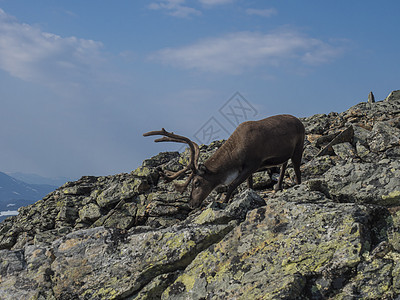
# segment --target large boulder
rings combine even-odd
[[[370,224],[374,222],[379,209],[352,204],[322,203],[293,204],[277,198],[268,202],[265,206],[250,212],[245,222],[238,226],[221,241],[199,254],[178,278],[163,294],[162,299],[204,299],[204,295],[212,295],[212,299],[299,299],[303,296],[315,299],[323,299],[343,291],[354,270],[364,260],[363,255],[374,246],[370,232]]]
[[[20,250],[0,250],[0,259],[3,263],[0,267],[0,299],[120,299],[128,296],[137,299],[160,297],[164,290],[197,255],[223,238],[239,221],[243,221],[248,211],[265,204],[264,200],[252,191],[245,191],[224,208],[212,207],[196,214],[190,220],[165,228],[155,229],[149,226],[135,226],[128,230],[124,229],[99,227],[74,231],[69,233],[64,232],[64,236],[53,241],[35,240],[33,244],[26,243]]]

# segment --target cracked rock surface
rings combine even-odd
[[[75,182],[69,182],[33,205],[21,208],[18,216],[8,218],[0,224],[0,299],[305,299],[400,299],[400,92],[394,91],[387,99],[373,103],[360,103],[341,113],[320,114],[301,119],[306,127],[307,136],[301,169],[303,182],[299,185],[292,184],[294,173],[289,164],[285,178],[284,190],[276,193],[271,192],[278,170],[274,168],[254,175],[254,192],[241,185],[229,204],[220,204],[224,189],[212,192],[199,209],[191,210],[188,204],[189,192],[181,194],[175,191],[172,183],[165,183],[159,176],[159,168],[177,171],[188,163],[188,151],[162,153],[143,162],[142,166],[130,173],[98,177],[86,176]],[[205,161],[224,141],[216,141],[209,145],[201,145],[200,161]]]

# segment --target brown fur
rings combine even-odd
[[[206,170],[204,174],[195,176],[194,181],[199,180],[203,181],[199,188],[207,190],[208,194],[196,192],[196,187],[193,188],[192,195],[192,204],[195,206],[199,205],[209,193],[209,186],[215,187],[222,184],[227,174],[239,171],[238,177],[230,184],[225,198],[225,202],[229,200],[230,196],[237,186],[250,177],[255,171],[268,167],[282,165],[281,175],[275,189],[282,189],[282,184],[283,176],[286,166],[288,160],[291,159],[295,170],[297,184],[301,183],[300,166],[305,134],[305,130],[303,125],[300,120],[290,115],[279,115],[256,121],[248,121],[240,124],[225,143],[217,150],[215,154],[204,163]]]
[[[229,184],[227,193],[224,201],[227,202],[238,185],[248,179],[249,187],[252,187],[252,174],[258,170],[268,167],[277,166],[281,165],[281,173],[277,184],[275,187],[276,190],[282,189],[282,181],[288,160],[291,159],[293,164],[297,184],[301,183],[300,165],[302,156],[305,133],[304,127],[300,120],[293,116],[289,115],[277,115],[257,121],[248,121],[240,124],[225,143],[201,166],[196,166],[190,179],[194,179],[193,180],[190,204],[194,207],[199,206],[212,190],[219,185],[224,184],[228,178],[233,179]],[[154,133],[145,135],[154,135]]]

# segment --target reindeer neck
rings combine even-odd
[[[208,159],[204,163],[208,170],[215,174],[223,174],[228,173],[237,168],[236,164],[232,163],[237,161],[234,144],[228,139],[212,156]]]

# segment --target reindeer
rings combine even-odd
[[[277,183],[274,187],[275,191],[282,189],[282,183],[288,160],[291,159],[294,168],[296,183],[301,184],[300,164],[302,157],[305,134],[305,128],[301,121],[292,115],[277,115],[257,121],[247,121],[240,124],[224,144],[209,158],[203,164],[199,164],[199,146],[188,138],[164,130],[147,132],[142,136],[162,135],[154,142],[169,142],[186,143],[190,149],[190,160],[188,165],[178,172],[162,171],[161,176],[168,182],[178,178],[190,171],[188,179],[182,184],[175,184],[175,189],[182,193],[193,179],[189,203],[192,208],[198,207],[214,188],[221,185],[229,185],[223,202],[228,202],[234,190],[247,179],[249,189],[253,186],[252,173],[271,167],[281,165],[280,175]]]

